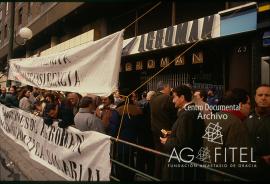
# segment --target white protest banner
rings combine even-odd
[[[1,104],[0,105],[0,126],[4,133],[28,151],[31,158],[36,161],[45,166],[66,179],[72,181],[109,181],[110,179],[111,166],[110,161],[110,137],[100,133],[92,131],[82,132],[72,127],[65,129],[60,128],[57,126],[48,126],[43,123],[43,119],[39,117],[26,112],[19,109],[9,108]]]
[[[18,81],[31,86],[38,87],[43,89],[61,91],[66,91],[82,93],[88,93],[100,96],[108,96],[117,89],[120,67],[121,55],[123,43],[123,30],[96,41],[84,44],[59,53],[46,56],[27,58],[14,59],[10,60],[10,66],[8,79]]]

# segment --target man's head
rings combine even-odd
[[[45,107],[46,110],[44,111],[46,111],[48,116],[53,119],[57,119],[58,117],[58,106],[54,103],[48,103]]]
[[[250,104],[250,98],[247,91],[243,89],[238,88],[234,88],[234,89],[227,91],[224,95],[223,100],[223,104],[226,105],[239,105],[240,107],[240,111],[243,115],[248,116],[250,112],[251,105]]]
[[[214,96],[216,91],[216,89],[214,88],[210,88],[207,93],[208,96]]]
[[[1,92],[2,94],[6,94],[6,87],[1,87]]]
[[[136,93],[134,92],[132,92],[131,97],[132,101],[135,102],[136,102],[138,98]]]
[[[112,104],[114,104],[114,97],[112,93],[110,96],[106,97],[102,97],[102,104],[106,107]]]
[[[68,93],[67,98],[71,103],[73,106],[74,106],[79,103],[79,95],[76,93]]]
[[[170,85],[167,83],[162,82],[164,81],[159,81],[157,85],[157,90],[160,91],[165,94],[169,95],[171,91]]]
[[[146,99],[147,95],[147,92],[145,90],[142,94],[142,99]]]
[[[38,100],[34,102],[34,106],[35,110],[40,111],[42,111],[42,102]]]
[[[93,103],[93,99],[91,97],[87,96],[86,96],[82,98],[79,104],[79,107],[82,108],[89,108],[90,111],[92,111],[94,107]]]
[[[202,102],[206,102],[207,98],[207,92],[206,91],[201,89],[202,90],[196,90],[193,95],[193,97],[194,101],[199,103]]]
[[[55,98],[54,94],[53,94],[49,92],[45,94],[45,99],[47,103],[51,103],[55,102]]]
[[[270,108],[270,86],[268,85],[262,85],[260,86],[256,89],[255,100],[257,106],[259,107],[266,108]]]
[[[116,90],[113,94],[114,98],[120,98],[120,94],[119,90]]]
[[[9,89],[10,94],[16,94],[17,90],[16,86],[11,86]]]
[[[176,108],[183,108],[185,104],[191,101],[192,99],[192,94],[191,90],[188,86],[184,85],[180,85],[180,86],[174,89],[173,92],[173,103],[174,103]]]
[[[155,91],[150,91],[147,93],[146,100],[149,101],[150,101],[153,95],[155,95]]]

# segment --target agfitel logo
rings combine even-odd
[[[222,127],[219,126],[219,123],[213,124],[215,123],[209,123],[209,124],[205,130],[205,135],[201,138],[204,138],[208,140],[210,142],[219,144],[223,145],[223,138],[222,140],[223,134],[222,136],[221,131]]]
[[[201,161],[208,166],[211,165],[211,167],[236,167],[235,158],[237,156],[239,156],[240,163],[238,163],[238,167],[258,167],[256,166],[256,162],[254,159],[253,152],[253,148],[250,148],[250,160],[247,160],[246,158],[248,154],[247,152],[244,152],[249,150],[249,148],[245,147],[221,147],[217,146],[212,151],[214,151],[214,154],[212,154],[215,158],[211,158],[210,153],[210,151],[207,147],[201,147],[197,154],[196,158]],[[223,136],[221,133],[222,127],[218,124],[220,123],[213,124],[215,123],[209,123],[205,130],[205,134],[201,137],[212,143],[223,145]],[[195,155],[193,154],[186,154],[189,153],[193,153],[193,149],[189,147],[185,147],[180,150],[179,155],[174,147],[172,151],[170,157],[168,161],[168,168],[173,166],[180,167],[176,165],[170,165],[171,159],[175,159],[180,163],[191,163],[194,159]],[[228,165],[227,164],[227,154],[231,154],[232,156],[232,163]],[[223,165],[222,163],[218,165],[217,158],[222,158],[223,155],[225,159]],[[239,155],[235,154],[235,151],[239,151]],[[248,164],[248,163],[252,163],[253,164]],[[223,153],[224,155],[221,154]]]
[[[211,163],[210,152],[210,150],[206,147],[201,147],[196,158],[201,161],[203,162],[210,163]]]

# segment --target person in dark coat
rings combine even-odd
[[[43,114],[45,124],[50,125],[53,123],[53,120],[58,120],[58,126],[61,128],[66,128],[69,126],[74,124],[74,117],[72,109],[70,106],[69,101],[65,100],[60,104],[54,103],[50,103],[46,104],[44,111],[44,116]]]
[[[167,136],[166,132],[162,131],[165,135],[165,137],[160,137],[161,144],[164,144],[167,153],[171,154],[174,148],[178,154],[181,149],[188,147],[192,149],[194,153],[197,153],[201,147],[203,142],[202,138],[204,131],[204,123],[202,119],[198,119],[199,112],[196,108],[195,104],[191,102],[192,98],[192,93],[189,87],[185,85],[181,85],[173,90],[173,102],[178,110],[178,114],[177,112],[178,117],[174,124],[173,124],[171,133]],[[187,180],[191,180],[193,177],[193,168],[185,168],[185,173],[181,172],[181,168],[172,168],[170,173],[166,176],[164,176],[164,180],[178,180],[182,179]],[[187,153],[181,157],[186,160],[189,160],[188,155],[191,153]],[[177,160],[169,160],[173,163],[177,163]],[[196,159],[192,162],[198,162]],[[172,164],[169,161],[168,163],[168,164]]]
[[[6,88],[7,87],[1,87],[0,99],[0,103],[5,104]]]
[[[266,181],[270,179],[269,175],[270,171],[270,86],[268,85],[261,85],[256,89],[255,100],[256,104],[255,108],[255,112],[251,114],[247,120],[245,122],[248,128],[249,133],[249,137],[251,138],[252,145],[254,148],[254,153],[258,166],[257,172],[260,176],[258,179],[257,175],[251,179],[256,180],[262,180]]]
[[[150,102],[151,116],[151,127],[155,149],[156,150],[161,152],[165,152],[164,147],[160,142],[160,139],[159,139],[162,135],[161,130],[163,129],[167,130],[171,130],[173,124],[177,118],[177,111],[172,101],[172,97],[170,95],[171,89],[169,85],[164,83],[161,80],[158,84],[158,92],[155,93],[152,98]],[[154,176],[158,178],[162,176],[163,171],[162,170],[164,166],[165,162],[165,158],[158,155],[156,155],[155,158],[155,167]]]
[[[227,164],[227,167],[214,168],[230,174],[238,176],[243,178],[247,178],[252,172],[250,168],[239,167],[239,164],[247,163],[250,164],[251,162],[251,143],[249,137],[247,128],[243,121],[247,118],[250,112],[250,99],[248,93],[244,89],[234,88],[236,89],[228,90],[224,95],[221,104],[228,108],[214,114],[220,117],[225,117],[227,118],[205,119],[205,123],[207,127],[206,130],[216,130],[215,135],[216,138],[212,140],[206,137],[204,140],[204,146],[208,148],[210,152],[211,164],[220,164],[222,165]],[[207,180],[216,181],[224,181],[224,176],[208,172],[207,176]],[[240,148],[246,148],[242,153],[248,155],[243,158],[244,162],[241,162],[240,155]],[[231,149],[231,148],[235,148],[233,155]],[[230,164],[235,164],[235,167],[231,167]],[[208,136],[207,132],[205,132],[205,136]]]
[[[217,105],[218,105],[219,101],[219,99],[216,93],[216,89],[214,88],[210,88],[207,93],[208,97],[207,98],[207,103],[212,106]]]
[[[11,86],[9,90],[9,94],[7,94],[5,98],[5,102],[6,106],[11,107],[19,107],[19,101],[17,97],[17,90],[16,86],[12,86],[12,88]]]
[[[59,115],[60,119],[61,119],[63,120],[59,123],[59,127],[63,128],[67,128],[69,126],[74,125],[74,117],[75,117],[73,113],[74,112],[72,106],[68,100],[65,100],[61,102],[60,106],[60,110]]]
[[[140,124],[138,133],[138,144],[145,147],[149,148],[154,149],[153,134],[152,136],[151,125],[151,115],[150,102],[152,95],[156,92],[152,91],[148,93],[143,97],[147,100],[145,101],[147,102],[141,103],[139,107],[142,109],[144,118],[143,123]],[[138,170],[148,174],[152,176],[154,173],[154,166],[155,158],[152,153],[142,150],[139,149],[137,152],[137,163],[136,165]]]
[[[50,126],[51,125],[52,125],[54,120],[58,120],[59,118],[59,106],[55,103],[47,103],[44,110],[43,115],[44,122],[45,124]]]
[[[132,101],[132,96],[129,96],[130,103],[125,107],[124,103],[120,103],[116,109],[112,111],[112,115],[110,119],[109,126],[109,136],[117,137],[120,128],[119,139],[133,143],[137,144],[136,143],[138,135],[138,128],[143,121],[143,115],[142,111],[139,107],[135,105],[133,99]],[[134,147],[122,143],[118,143],[114,148],[116,152],[114,153],[118,161],[129,166],[134,168],[135,164],[134,160],[135,154],[134,156],[135,151]],[[116,174],[120,181],[133,181],[134,177],[134,172],[131,171],[120,166],[117,166],[116,170]],[[119,93],[126,96],[130,93],[127,89],[126,91]],[[123,115],[123,122],[121,126],[121,121],[122,113]]]

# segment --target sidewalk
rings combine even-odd
[[[35,181],[66,181],[64,178],[58,175],[49,169],[45,167],[37,162],[31,159],[28,153],[23,147],[16,143],[7,136],[4,133],[0,128],[0,153],[5,155],[9,160],[13,162],[15,166],[21,173],[24,177],[20,177],[22,178],[26,177],[28,179],[26,180]]]

